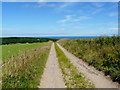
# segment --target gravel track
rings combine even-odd
[[[62,77],[62,73],[60,68],[59,67],[58,60],[56,56],[56,50],[55,52],[54,42],[51,47],[50,54],[49,53],[48,59],[46,63],[46,68],[45,66],[44,72],[41,79],[40,86],[39,84],[38,88],[65,88],[65,85]]]
[[[98,88],[118,88],[118,85],[120,84],[113,82],[112,81],[112,80],[105,76],[104,75],[103,73],[97,70],[93,67],[91,66],[87,66],[89,65],[82,60],[78,58],[69,52],[60,45],[57,43],[57,44],[59,47],[64,53],[67,57],[73,64],[74,65],[75,65],[80,72],[84,74],[84,76],[92,82],[93,82],[94,85],[95,83],[95,87]]]

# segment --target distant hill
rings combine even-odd
[[[51,40],[52,41],[57,41],[59,39],[47,38],[43,38],[29,37],[1,37],[0,40],[0,45],[8,44],[17,43],[28,43],[41,42],[47,42]]]

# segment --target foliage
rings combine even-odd
[[[107,75],[110,75],[113,81],[116,81],[120,83],[120,37],[100,37],[102,38],[90,39],[79,39],[73,40],[67,39],[59,40],[58,42],[69,51],[73,53],[76,56],[80,58],[89,63],[89,65],[93,65],[95,67],[99,70],[104,72],[106,76]]]
[[[26,51],[22,54],[17,55],[19,56],[14,57],[13,55],[7,63],[4,63],[3,68],[2,75],[3,73],[2,82],[2,88],[37,88],[38,84],[39,86],[41,76],[43,72],[46,62],[49,52],[51,44],[51,42],[47,42],[49,43],[44,44],[44,46],[42,45],[29,51]]]
[[[39,38],[35,37],[37,38],[33,37],[3,37],[1,38],[0,39],[0,46],[2,43],[2,45],[6,44],[19,43],[28,43],[41,42],[47,42],[51,40],[52,41],[57,41],[59,39],[47,38]]]
[[[61,49],[56,45],[58,44],[55,44],[55,46],[57,54],[59,65],[62,71],[63,77],[65,84],[67,87],[68,88],[92,88],[95,86],[90,82],[88,81],[90,80],[86,80],[82,73],[80,73],[77,69],[69,60],[64,54]]]

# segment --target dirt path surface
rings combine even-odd
[[[61,71],[59,67],[58,61],[56,55],[55,47],[54,46],[54,42],[51,47],[50,53],[48,57],[47,64],[46,62],[46,67],[43,74],[41,79],[40,86],[37,87],[39,88],[65,88],[65,85],[63,80]]]
[[[59,47],[69,59],[73,64],[74,65],[76,66],[79,71],[83,73],[86,78],[93,82],[94,85],[95,83],[95,87],[98,88],[118,88],[118,84],[116,83],[114,83],[109,79],[104,76],[104,74],[98,71],[94,68],[90,66],[86,65],[88,64],[86,63],[72,54],[65,49],[60,45],[57,43],[57,44]]]

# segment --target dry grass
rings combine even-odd
[[[60,40],[58,41],[59,43],[60,44],[65,48],[76,56],[80,58],[89,63],[89,65],[93,65],[97,69],[104,72],[106,76],[107,75],[110,75],[112,80],[115,81],[119,82],[120,84],[120,37],[100,37],[102,38],[88,39],[81,39],[69,40],[71,39],[65,40]]]
[[[47,58],[49,53],[50,47],[52,42],[49,42],[47,43],[43,45],[45,46],[41,46],[35,49],[29,51],[25,51],[25,52],[21,54],[17,54],[19,55],[15,57],[13,55],[8,62],[4,64],[3,69],[2,86],[4,88],[37,88],[38,84],[39,84],[40,78],[43,72]]]

